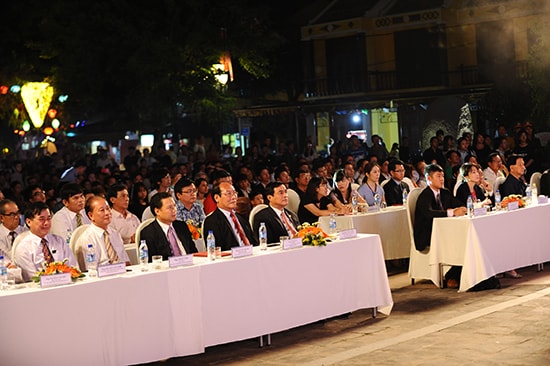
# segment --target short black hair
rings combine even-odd
[[[108,190],[106,194],[106,199],[110,207],[111,206],[112,208],[112,203],[110,200],[111,198],[115,198],[118,196],[118,192],[125,190],[127,190],[127,186],[123,184],[113,184]]]
[[[401,165],[404,166],[404,162],[398,159],[394,159],[390,161],[388,165],[388,172],[395,171],[397,165]]]
[[[158,208],[158,209],[162,208],[162,200],[168,198],[172,198],[171,194],[167,192],[161,192],[154,194],[150,201],[150,206],[151,212],[156,218],[156,214],[155,209]]]
[[[512,165],[516,165],[516,163],[519,158],[523,159],[523,156],[514,154],[512,155],[510,155],[507,159],[507,166],[509,170]]]
[[[276,182],[270,182],[265,188],[264,192],[266,197],[269,195],[274,195],[275,191],[275,189],[285,184],[279,181],[274,181]],[[251,195],[252,197],[252,194]]]
[[[444,172],[443,168],[438,164],[430,164],[425,167],[425,172],[426,176],[428,176],[436,172]]]
[[[40,214],[44,209],[48,210],[51,215],[51,211],[48,205],[42,202],[34,202],[27,206],[24,213],[25,220],[28,219],[32,219]]]
[[[179,193],[181,193],[182,189],[191,185],[195,183],[190,179],[188,178],[182,178],[178,180],[174,187],[174,192]]]
[[[60,191],[60,198],[63,200],[69,200],[72,196],[80,194],[84,193],[83,192],[83,188],[79,185],[76,183],[67,183],[62,186],[62,187]]]

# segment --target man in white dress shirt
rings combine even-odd
[[[78,226],[91,223],[84,210],[85,200],[82,187],[75,183],[67,183],[61,188],[60,195],[64,207],[54,214],[51,224],[51,233],[59,236],[67,240],[67,236],[72,234],[72,233]]]
[[[93,244],[95,251],[98,265],[112,264],[126,261],[126,265],[130,265],[129,258],[125,250],[123,241],[119,233],[109,226],[112,219],[112,214],[111,209],[106,200],[99,196],[95,196],[88,199],[85,208],[86,213],[91,221],[91,225],[80,235],[75,244],[75,254],[82,269],[87,269],[87,265],[84,260],[85,256],[85,252],[89,244]]]
[[[121,184],[116,184],[111,186],[107,193],[107,199],[112,209],[112,219],[110,227],[119,233],[122,238],[124,244],[135,242],[135,236],[136,230],[140,223],[140,219],[135,215],[128,211],[129,201],[129,194],[126,186]]]
[[[22,276],[21,269],[12,263],[12,249],[15,238],[20,234],[28,230],[26,227],[20,225],[20,211],[16,203],[8,199],[0,200],[0,255],[3,255],[7,261],[8,273],[8,278],[13,279],[17,282],[22,282]]]
[[[22,273],[24,281],[30,281],[37,271],[42,270],[44,262],[61,261],[68,259],[68,265],[78,267],[76,260],[70,248],[62,237],[49,233],[52,225],[52,218],[50,209],[45,203],[37,202],[28,206],[25,212],[25,223],[29,227],[30,233],[25,235],[21,240],[16,248],[13,259],[16,265],[22,269]]]
[[[498,152],[494,152],[488,155],[488,167],[483,170],[483,177],[487,182],[491,188],[494,187],[495,180],[499,177],[505,177],[506,167],[502,164],[502,160],[500,155]]]

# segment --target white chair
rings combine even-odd
[[[140,234],[142,229],[156,219],[154,217],[145,220],[141,222],[139,226],[137,227],[135,237],[136,246],[139,248],[140,242],[141,241]]]
[[[540,184],[542,173],[540,172],[536,172],[532,174],[530,180],[530,184],[531,188],[535,185],[536,185],[537,193],[540,194]],[[537,199],[535,196],[534,199]]]
[[[298,212],[299,207],[300,203],[300,198],[298,194],[298,193],[291,189],[287,189],[288,199],[288,203],[286,207],[288,209],[293,212],[297,214]]]
[[[127,243],[129,244],[124,244],[124,247],[127,254],[129,258],[131,265],[135,265],[139,264],[139,258],[138,251],[139,253],[138,247],[136,243]]]
[[[383,188],[384,187],[386,183],[388,183],[390,179],[387,179],[383,181],[380,183],[380,186]]]
[[[142,214],[141,221],[144,222],[149,219],[154,218],[156,218],[155,217],[152,212],[150,206],[149,206],[145,208]]]
[[[15,258],[16,249],[19,244],[23,238],[29,234],[30,232],[31,231],[27,230],[17,235],[17,236],[14,240],[11,251],[11,260],[13,264],[17,265]]]
[[[497,189],[499,189],[500,185],[504,182],[506,178],[504,177],[497,177],[494,183],[493,192],[496,192]]]
[[[253,221],[254,217],[256,214],[257,213],[263,209],[268,207],[268,205],[264,204],[259,204],[252,208],[252,209],[249,215],[249,222],[252,229],[253,227]]]
[[[89,224],[84,224],[78,227],[72,232],[70,242],[70,247],[73,252],[74,255],[77,256],[76,249],[77,251],[76,244],[76,243],[81,234],[91,225]]]
[[[432,269],[429,262],[429,249],[421,252],[416,249],[414,238],[414,220],[416,204],[418,197],[423,190],[420,188],[415,188],[409,193],[407,201],[407,208],[411,238],[411,244],[408,275],[411,279],[411,283],[414,285],[415,279],[431,279],[431,273]]]

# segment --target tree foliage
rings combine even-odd
[[[529,76],[527,81],[531,91],[533,104],[532,117],[539,125],[546,127],[550,127],[550,39],[548,36],[550,33],[550,24],[547,22],[541,22],[539,21],[531,26],[530,31],[533,41],[530,49],[528,63],[529,61]]]

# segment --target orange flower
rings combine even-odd
[[[191,221],[192,220],[188,220],[187,223],[188,228],[192,235],[192,239],[195,240],[199,239],[201,236],[200,232],[197,228]]]

